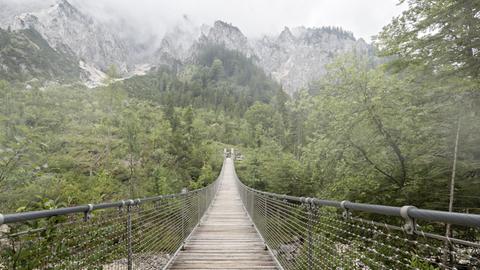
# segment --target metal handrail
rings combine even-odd
[[[194,190],[183,193],[162,195],[137,199],[131,199],[108,203],[90,204],[71,207],[65,207],[56,209],[35,211],[24,212],[8,214],[0,214],[0,225],[20,222],[63,215],[79,213],[89,213],[96,210],[115,208],[120,208],[130,206],[137,206],[145,203],[149,203],[159,201],[163,199],[166,199],[183,197],[202,192],[209,187],[204,187],[199,189]]]
[[[480,215],[421,209],[411,206],[396,207],[343,201],[324,200],[316,198],[290,196],[257,190],[244,185],[234,171],[238,188],[245,208],[265,242],[266,246],[270,249],[283,269],[460,269],[476,269],[480,267]],[[455,235],[446,236],[442,234],[446,223],[457,225]]]
[[[206,187],[182,193],[165,195],[107,203],[92,204],[48,210],[0,215],[0,269],[16,269],[106,269],[110,270],[123,269],[157,269],[168,266],[174,256],[183,246],[185,242],[197,226],[214,199],[224,171],[225,162],[217,179]]]
[[[442,211],[416,208],[415,206],[406,206],[398,207],[372,204],[358,203],[347,201],[340,201],[326,200],[308,197],[299,197],[279,194],[257,190],[247,186],[239,180],[240,186],[252,192],[279,199],[294,202],[312,204],[318,206],[327,206],[350,211],[356,211],[390,216],[405,217],[411,219],[434,221],[473,227],[480,227],[480,215],[474,214]]]

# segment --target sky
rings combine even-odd
[[[355,37],[364,39],[369,42],[372,36],[377,34],[394,16],[399,15],[406,6],[397,6],[398,0],[243,0],[67,0],[76,6],[105,20],[123,19],[136,28],[139,32],[150,33],[161,35],[175,24],[185,15],[198,24],[205,24],[212,25],[215,20],[222,20],[237,26],[248,37],[259,37],[265,34],[279,34],[285,26],[294,27],[303,25],[309,27],[332,26],[339,26],[354,33]],[[0,9],[8,5],[36,6],[43,5],[49,5],[56,0],[0,0]],[[9,9],[3,8],[4,12]]]
[[[397,6],[398,0],[258,0],[125,0],[70,0],[75,4],[79,4],[102,17],[114,15],[119,16],[136,24],[140,24],[150,31],[164,32],[171,25],[176,23],[184,14],[197,23],[212,25],[214,21],[219,19],[231,23],[239,28],[247,37],[259,37],[265,34],[273,34],[280,33],[285,26],[294,27],[302,25],[311,27],[328,26],[339,26],[354,33],[355,37],[371,41],[371,37],[381,31],[382,27],[390,22],[393,17],[399,15],[405,6]]]

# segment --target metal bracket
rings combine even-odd
[[[305,197],[300,197],[300,201],[301,201],[303,206],[304,206],[308,205],[306,203],[307,198]],[[286,200],[286,198],[283,199]]]
[[[407,212],[411,209],[417,209],[415,208],[417,207],[408,205],[406,206],[401,207],[400,212],[401,217],[404,218],[405,222],[404,226],[403,227],[404,231],[408,234],[413,234],[415,233],[417,229],[417,225],[415,219],[410,217]]]
[[[315,215],[317,211],[317,206],[313,203],[314,199],[315,198],[307,197],[301,197],[301,199],[300,199],[302,203],[301,205],[306,209],[309,215]]]
[[[282,194],[282,201],[284,202],[288,202],[288,200],[286,198],[286,194]]]
[[[137,210],[141,209],[140,208],[141,199],[140,201],[140,199],[136,199],[135,201],[134,199],[134,204]]]
[[[343,210],[342,217],[345,219],[349,219],[351,218],[352,214],[346,206],[346,203],[350,203],[349,201],[345,200],[340,202],[340,206]]]
[[[300,197],[301,207],[305,209],[309,214],[311,209],[309,202],[308,204],[307,200],[308,202],[308,197]],[[288,200],[284,199],[285,202],[288,202],[286,201]]]
[[[127,200],[128,206],[133,206],[134,204],[134,200],[130,199],[131,200]]]
[[[91,212],[93,209],[93,204],[88,204],[89,209],[84,213],[84,220],[85,222],[89,220],[92,217]]]
[[[316,205],[313,203],[314,199],[314,198],[307,197],[305,200],[306,202],[308,208],[309,206],[309,210],[313,212],[316,210]]]
[[[118,207],[118,211],[121,212],[122,212],[126,204],[126,201],[122,200],[121,203],[122,204]]]

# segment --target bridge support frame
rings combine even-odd
[[[307,209],[308,216],[307,227],[307,266],[309,270],[314,269],[315,265],[313,260],[314,256],[314,241],[313,237],[315,226],[315,219],[317,215],[318,211],[318,206],[313,203],[313,199],[311,198],[304,198],[304,203]]]
[[[130,203],[127,207],[127,222],[126,226],[127,240],[127,268],[128,270],[132,270],[133,268],[133,261],[132,242],[132,224],[131,209],[132,205]]]

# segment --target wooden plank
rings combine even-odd
[[[231,160],[227,159],[223,176],[220,186],[214,201],[194,233],[185,245],[185,250],[182,250],[168,269],[277,269],[274,261],[255,229],[243,207],[236,185],[233,172],[233,164]]]

